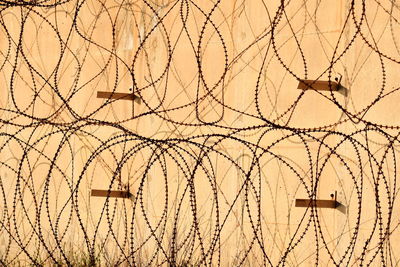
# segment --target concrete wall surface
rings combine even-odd
[[[13,266],[400,266],[399,166],[400,104],[400,10],[397,1],[379,0],[305,0],[301,1],[221,0],[0,0],[0,265]]]

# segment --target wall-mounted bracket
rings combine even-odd
[[[306,90],[327,91],[331,91],[338,92],[346,97],[349,91],[349,89],[348,89],[341,84],[342,80],[342,76],[340,73],[338,78],[337,76],[334,81],[329,81],[309,80],[303,80],[299,79],[299,84],[296,89]]]
[[[335,200],[322,200],[304,199],[296,199],[295,206],[298,207],[308,207],[327,208],[335,208],[339,205],[338,204]]]
[[[339,76],[334,79],[336,81],[331,81],[311,80],[305,80],[299,79],[299,83],[297,88],[303,90],[308,90],[312,89],[318,91],[334,91],[338,92],[346,97],[347,97],[349,90],[350,89],[345,88],[341,83],[342,79],[342,75],[340,73]]]
[[[141,101],[139,97],[132,93],[124,93],[112,92],[102,91],[98,91],[97,94],[97,98],[113,99],[118,100],[127,100],[134,101],[132,105],[132,118],[134,115],[134,102],[136,102],[140,105]]]
[[[132,196],[132,195],[129,191],[111,190],[104,190],[92,189],[91,192],[91,196],[96,197],[104,197],[123,198],[131,198]]]
[[[98,91],[97,94],[97,98],[113,99],[120,100],[132,100],[138,103],[140,103],[140,98],[134,94],[132,93],[124,93],[112,92],[102,91]]]
[[[332,198],[331,200],[327,200],[307,199],[296,199],[295,203],[295,207],[305,207],[328,208],[332,208],[336,209],[337,207],[341,205],[338,201],[337,203],[337,194],[335,190],[335,194],[331,194]]]
[[[330,90],[334,91],[338,91],[340,88],[340,82],[332,81],[309,80],[300,80],[297,88],[302,90],[306,90],[313,89],[319,91],[330,91]]]

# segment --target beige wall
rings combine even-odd
[[[367,1],[365,14],[361,3],[346,1],[292,1],[283,3],[254,0],[244,1],[155,1],[72,1],[49,7],[55,1],[4,7],[1,14],[0,41],[1,91],[1,220],[0,258],[5,265],[52,264],[56,262],[76,264],[76,255],[96,255],[103,266],[119,263],[144,266],[170,263],[231,266],[285,265],[290,266],[360,266],[398,266],[400,259],[396,252],[400,249],[397,175],[399,94],[397,90],[399,18],[397,5],[388,1]],[[332,80],[340,75],[347,93],[297,90],[298,79]],[[295,207],[295,199],[309,198],[328,199],[335,191],[341,206],[336,209]],[[112,91],[128,93],[132,87],[142,103],[120,100],[110,102],[96,98],[97,91]],[[128,185],[133,199],[108,199],[90,196],[90,189],[119,190]],[[200,72],[195,53],[200,54]],[[208,89],[199,80],[200,73]]]

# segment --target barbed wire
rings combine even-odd
[[[0,264],[4,266],[28,265],[41,266],[160,266],[398,266],[399,228],[397,169],[400,128],[397,118],[399,86],[396,78],[399,66],[399,7],[394,1],[300,1],[282,1],[271,4],[261,0],[242,1],[140,0],[136,1],[68,0],[32,0],[0,1],[0,58],[2,93],[0,101],[0,193],[1,197],[0,240]],[[296,199],[307,199],[312,203],[335,196],[335,209],[328,209],[310,205],[302,208],[295,205]],[[296,85],[309,79],[313,81],[306,90],[297,90]],[[325,81],[326,91],[317,90],[317,80]],[[93,189],[103,190],[103,198],[90,195]],[[111,96],[100,99],[96,92],[109,92]],[[113,191],[123,192],[123,198],[112,198]],[[124,100],[115,96],[123,92]]]

